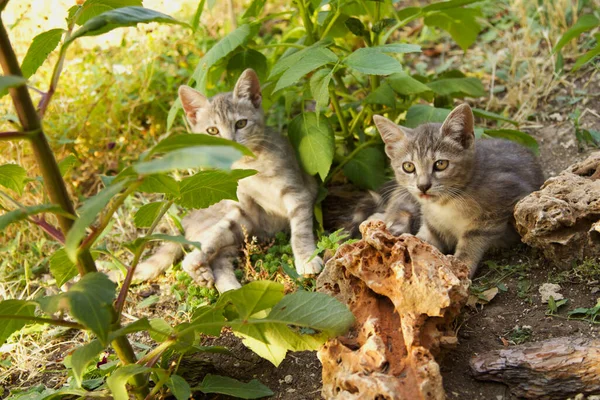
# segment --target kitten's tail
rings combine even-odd
[[[183,250],[181,245],[173,242],[167,242],[162,244],[152,256],[137,266],[133,278],[134,281],[147,281],[155,278],[177,261],[183,256]]]

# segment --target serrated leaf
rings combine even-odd
[[[478,97],[485,96],[486,92],[480,80],[476,78],[450,78],[446,79],[443,79],[428,83],[427,86],[431,88],[436,94],[444,96],[446,95],[456,97],[463,95],[473,97]]]
[[[421,45],[412,44],[394,43],[392,44],[388,44],[372,47],[372,49],[385,53],[394,53],[399,54],[408,53],[421,52]]]
[[[219,336],[222,328],[225,324],[226,320],[223,314],[223,310],[226,303],[219,296],[219,306],[214,307],[212,306],[202,306],[195,310],[191,319],[190,326],[194,326],[194,331],[212,336]]]
[[[600,25],[600,21],[592,14],[587,14],[578,18],[577,22],[563,34],[557,43],[554,47],[552,51],[553,54],[560,50],[568,43],[572,40],[577,37],[582,33],[590,30]]]
[[[55,205],[47,205],[40,205],[24,207],[21,209],[13,210],[0,215],[0,231],[4,230],[7,226],[13,223],[21,221],[26,219],[30,216],[48,212],[57,214],[66,215],[59,206]]]
[[[94,36],[103,34],[117,28],[135,26],[139,23],[160,22],[158,23],[177,24],[187,26],[187,24],[176,20],[168,15],[152,10],[141,7],[131,6],[133,7],[124,7],[110,10],[103,13],[88,20],[66,40],[63,46],[68,45],[78,38],[86,36]]]
[[[539,154],[539,146],[537,142],[533,137],[526,133],[521,131],[516,130],[504,129],[487,129],[483,131],[487,135],[496,138],[500,138],[510,140],[520,144],[531,149],[535,154]]]
[[[51,256],[49,261],[50,265],[50,271],[53,277],[55,278],[57,287],[60,287],[78,274],[78,272],[76,264],[72,262],[66,253],[65,249],[59,249]]]
[[[213,170],[209,171],[202,171],[193,176],[183,179],[180,183],[180,196],[175,202],[184,207],[197,209],[201,208],[205,208],[224,199],[237,200],[237,188],[239,180],[256,174],[256,170],[236,170],[226,171]]]
[[[272,68],[268,79],[271,79],[283,73],[290,68],[295,65],[304,57],[308,54],[314,51],[322,48],[331,43],[329,40],[322,40],[310,46],[296,51],[286,56],[280,58],[275,64]]]
[[[133,364],[129,364],[117,368],[106,381],[109,389],[114,399],[115,400],[129,400],[129,397],[127,389],[127,383],[129,379],[136,375],[147,372],[150,368],[141,365]]]
[[[225,57],[245,42],[249,37],[251,33],[251,28],[249,24],[245,24],[240,26],[219,41],[202,57],[192,75],[192,77],[196,83],[196,88],[202,92],[206,91],[205,90],[209,69],[219,61]]]
[[[376,147],[366,147],[357,153],[343,168],[344,174],[347,177],[358,187],[364,189],[376,190],[384,183],[388,180],[385,173],[386,156],[380,148]]]
[[[191,390],[189,385],[185,379],[178,375],[174,374],[170,376],[170,377],[166,384],[169,389],[173,395],[178,400],[186,400],[190,398],[191,394]]]
[[[278,81],[274,90],[276,92],[298,82],[298,80],[308,73],[328,63],[332,63],[337,61],[337,56],[330,50],[324,47],[319,47],[307,53],[294,64],[287,69],[282,75]]]
[[[346,26],[354,35],[359,36],[361,37],[365,35],[365,29],[364,25],[358,18],[350,17],[344,22]]]
[[[274,395],[274,393],[267,387],[257,380],[254,379],[247,383],[243,383],[233,378],[216,375],[207,374],[200,385],[196,389],[204,393],[215,393],[227,395],[245,399],[257,399]]]
[[[429,15],[424,18],[424,23],[428,26],[435,26],[448,32],[457,44],[465,51],[476,41],[478,35],[482,29],[481,25],[477,22],[476,17],[479,17],[481,13],[477,10],[468,8],[463,8],[446,9]]]
[[[394,91],[387,81],[383,81],[376,90],[370,93],[363,101],[367,104],[382,104],[387,106],[391,108],[394,108],[396,104],[396,97]]]
[[[60,172],[62,176],[65,176],[74,166],[77,162],[77,158],[72,154],[70,154],[58,163]]]
[[[395,92],[404,95],[414,95],[431,91],[432,89],[428,86],[417,80],[413,78],[405,72],[399,72],[401,73],[396,73],[389,76],[386,81]]]
[[[76,283],[70,288],[66,295],[69,300],[69,307],[71,315],[79,322],[94,332],[103,345],[107,345],[108,339],[109,328],[112,321],[112,305],[115,295],[116,284],[109,279],[105,274],[97,272],[90,272],[85,275]]]
[[[259,80],[263,81],[266,77],[268,69],[268,65],[267,58],[261,53],[253,49],[244,49],[231,57],[228,62],[226,68],[230,77],[236,77],[240,76],[242,72],[248,68],[252,68],[257,73]]]
[[[402,66],[396,59],[385,54],[379,49],[366,47],[368,48],[360,48],[356,50],[343,60],[345,65],[359,72],[372,75],[388,75],[402,71]]]
[[[476,108],[472,108],[473,114],[476,116],[488,119],[496,120],[510,123],[511,124],[517,126],[518,122],[509,118],[508,118],[496,113],[490,112],[486,110]]]
[[[137,189],[141,192],[148,193],[160,193],[173,196],[179,196],[179,185],[177,181],[173,178],[167,175],[161,174],[156,174],[145,176],[142,185]]]
[[[155,341],[159,343],[165,341],[168,337],[173,331],[173,328],[165,320],[160,318],[150,320],[149,322],[152,328],[149,332],[151,338]]]
[[[39,34],[34,38],[22,62],[21,69],[24,77],[28,78],[33,75],[44,62],[52,51],[54,51],[60,42],[62,36],[65,31],[64,29],[53,29],[46,31]]]
[[[176,150],[198,146],[230,146],[240,151],[244,155],[253,156],[253,153],[246,147],[239,143],[224,138],[202,134],[181,134],[167,137],[157,144],[151,149],[149,154],[167,153]]]
[[[6,164],[0,166],[0,186],[4,186],[4,187],[14,191],[20,195],[22,195],[24,186],[25,186],[25,181],[27,177],[27,174],[24,168],[19,165],[15,164]]]
[[[81,387],[83,376],[88,365],[97,358],[97,357],[105,348],[99,340],[92,340],[92,341],[82,346],[76,348],[71,357],[71,364],[77,387]]]
[[[11,300],[5,300],[0,302],[0,314],[2,317],[0,327],[0,345],[4,344],[9,337],[15,332],[21,329],[26,325],[33,322],[21,319],[11,319],[10,316],[31,317],[35,316],[36,303],[30,301],[9,299]],[[8,319],[4,317],[8,315]]]
[[[6,90],[10,88],[18,87],[26,84],[27,80],[24,78],[19,76],[9,75],[3,75],[5,76],[0,76],[0,93],[2,93],[2,95],[6,94]]]
[[[318,119],[316,113],[308,112],[299,115],[289,124],[288,131],[288,136],[294,148],[299,161],[306,172],[311,175],[319,174],[323,181],[326,177],[332,164],[334,153],[334,133],[327,119]]]
[[[79,7],[73,7],[72,15],[71,18],[78,14],[77,20],[75,21],[78,26],[83,24],[92,18],[97,16],[105,12],[118,8],[130,6],[143,6],[143,0],[87,0]]]
[[[135,214],[134,219],[134,224],[139,228],[145,228],[150,227],[160,212],[165,203],[166,202],[154,202],[143,205]]]
[[[404,126],[411,128],[415,128],[420,125],[424,123],[431,122],[437,122],[442,123],[446,118],[449,114],[451,110],[433,107],[428,105],[416,104],[408,109]]]
[[[253,281],[238,289],[226,292],[221,295],[218,302],[218,306],[223,306],[228,303],[234,304],[240,319],[246,319],[260,311],[272,308],[284,297],[284,286],[280,283],[269,281]]]
[[[331,81],[333,74],[333,70],[329,69],[321,69],[314,73],[310,80],[310,86],[312,95],[315,100],[318,109],[326,107],[329,105],[329,85]]]
[[[244,155],[237,149],[228,145],[229,146],[197,146],[170,151],[160,158],[155,159],[138,163],[132,166],[137,173],[145,175],[165,173],[175,170],[209,167],[224,169],[230,169],[233,163],[241,158]]]
[[[113,184],[103,189],[96,195],[87,199],[78,211],[79,216],[75,221],[68,233],[65,239],[65,250],[69,258],[73,263],[77,263],[77,257],[80,243],[86,234],[86,230],[95,220],[100,211],[109,203],[111,199],[121,191],[129,182],[127,179]]]

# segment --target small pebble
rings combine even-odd
[[[285,383],[290,384],[293,382],[293,378],[292,375],[286,375],[284,378]]]

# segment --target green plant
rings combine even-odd
[[[178,399],[190,398],[191,388],[177,373],[177,363],[169,364],[170,358],[194,351],[216,351],[199,345],[200,334],[218,336],[223,327],[229,327],[249,348],[278,366],[288,350],[317,349],[328,337],[343,333],[353,322],[352,313],[337,300],[320,293],[299,292],[284,295],[283,285],[272,282],[257,281],[223,295],[214,304],[197,307],[190,321],[173,326],[161,319],[140,319],[122,327],[121,316],[134,272],[146,245],[151,241],[166,240],[195,247],[201,246],[182,237],[152,233],[173,203],[187,207],[202,208],[226,198],[234,199],[238,180],[255,173],[251,170],[231,170],[232,163],[244,155],[252,156],[249,150],[236,143],[204,135],[174,136],[161,141],[132,165],[124,169],[116,176],[104,179],[105,187],[96,195],[85,200],[76,212],[62,177],[71,161],[57,163],[40,123],[57,88],[68,47],[78,38],[102,34],[116,28],[148,22],[157,22],[187,25],[161,13],[141,7],[141,0],[129,0],[116,3],[111,0],[88,0],[68,11],[67,28],[41,33],[33,42],[22,64],[18,62],[1,18],[0,23],[0,61],[5,75],[0,77],[0,90],[9,89],[22,129],[18,131],[0,133],[0,140],[27,140],[32,146],[43,180],[35,179],[28,183],[48,192],[49,204],[25,206],[12,196],[22,194],[27,178],[25,169],[15,164],[0,166],[0,185],[9,190],[1,196],[12,206],[2,206],[6,211],[0,218],[0,230],[13,223],[28,220],[64,246],[50,257],[50,270],[59,287],[78,274],[81,278],[66,293],[31,299],[8,299],[0,302],[0,319],[4,321],[0,334],[0,344],[29,324],[46,324],[90,332],[96,338],[74,351],[68,362],[73,379],[68,386],[57,391],[45,390],[38,398],[52,398],[63,395],[88,396],[109,392],[116,400],[129,399],[129,392],[139,399],[155,397],[160,392],[168,390]],[[123,245],[133,256],[120,290],[104,274],[97,272],[95,257],[103,253],[118,261],[116,256],[97,243],[120,207],[133,193],[159,193],[165,199],[140,208],[135,217],[136,226],[147,228],[145,235]],[[206,393],[221,393],[248,398],[263,397],[273,393],[256,382],[232,384],[226,377],[208,376],[197,389]],[[49,87],[35,109],[25,81],[60,43],[59,53]],[[110,344],[119,360],[106,360],[110,367],[106,380],[85,382],[83,378],[89,366]],[[136,354],[126,335],[144,330],[159,344],[146,352]],[[208,168],[178,182],[167,174],[173,170]],[[45,214],[54,214],[60,227],[45,219]],[[0,16],[6,5],[9,0],[0,0]],[[252,395],[248,397],[248,387],[253,388]],[[150,390],[149,379],[155,383]],[[206,184],[217,181],[218,185]]]
[[[587,145],[591,145],[595,147],[600,146],[600,131],[595,130],[591,129],[585,129],[580,126],[580,119],[582,114],[580,109],[575,109],[569,116],[575,128],[575,132],[576,138],[580,146]]]
[[[579,37],[584,33],[600,27],[600,20],[597,15],[591,14],[587,14],[580,16],[576,23],[564,33],[554,47],[552,51],[553,54],[559,53],[565,46],[574,39]],[[586,64],[591,62],[596,59],[600,54],[600,33],[596,33],[594,36],[595,45],[582,55],[578,57],[573,66],[571,71],[576,71]]]
[[[596,305],[593,307],[588,308],[580,307],[575,309],[568,312],[568,318],[571,319],[580,320],[589,322],[593,324],[600,324],[600,299],[598,299]]]
[[[550,315],[554,316],[557,315],[558,309],[562,306],[567,304],[568,303],[568,299],[564,299],[556,300],[551,295],[548,300],[546,315]]]
[[[525,325],[521,326],[516,325],[511,331],[507,333],[509,343],[515,345],[519,345],[524,343],[530,341],[533,333],[532,328],[533,327]]]

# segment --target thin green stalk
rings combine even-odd
[[[367,104],[366,106],[365,104],[359,113],[351,122],[349,132],[350,130],[350,134],[354,133],[359,123],[363,117],[367,110]]]
[[[6,319],[7,320],[22,320],[29,321],[32,323],[40,323],[53,325],[66,327],[70,328],[82,330],[86,328],[82,325],[75,322],[68,321],[59,319],[43,318],[39,317],[33,317],[22,315],[0,315],[0,320]]]
[[[324,31],[323,32],[321,36],[321,39],[324,39],[333,27],[335,23],[341,14],[339,7],[337,7],[335,12],[334,15]]]
[[[30,96],[26,85],[9,89],[19,119],[24,131],[32,132],[31,139],[34,155],[41,171],[46,189],[52,203],[56,204],[69,214],[76,215],[74,207],[71,201],[57,163],[41,125],[41,121]],[[3,22],[0,19],[0,63],[5,75],[23,76],[18,62]],[[96,266],[90,252],[86,251],[79,253],[78,268],[80,275],[96,271]],[[74,223],[72,219],[62,215],[57,215],[58,221],[65,235]]]
[[[307,40],[305,41],[306,45],[312,45],[315,41],[313,25],[304,0],[296,0],[301,17],[305,28]]]
[[[380,43],[385,44],[388,40],[390,35],[398,29],[402,27],[416,19],[422,17],[423,13],[424,12],[420,11],[419,12],[405,19],[398,22],[393,26],[381,37],[380,42]]]
[[[111,344],[120,361],[125,365],[136,363],[137,359],[133,350],[133,349],[126,336],[120,336],[114,340]],[[149,392],[149,383],[146,374],[138,374],[131,378],[130,383],[132,383],[132,389],[137,400],[144,400]]]
[[[259,49],[273,48],[284,47],[288,47],[302,49],[306,48],[306,46],[294,43],[277,43],[273,44],[269,44],[256,47]]]
[[[330,90],[330,97],[332,105],[333,105],[334,111],[337,117],[342,130],[343,137],[349,137],[348,127],[344,119],[342,111],[337,96],[333,87],[330,87],[329,92]]]
[[[363,149],[377,144],[377,140],[371,140],[361,144],[357,147],[337,165],[330,174],[326,178],[324,183],[329,182],[338,172],[342,170],[345,165],[350,161]]]
[[[176,342],[174,341],[176,340],[168,339],[153,349],[144,356],[137,361],[137,364],[141,365],[145,365],[151,360],[160,355],[165,351],[172,345]]]
[[[156,383],[152,390],[145,399],[146,400],[151,400],[155,399],[158,393],[167,382],[169,380],[170,376],[168,374],[164,374],[166,375]]]

